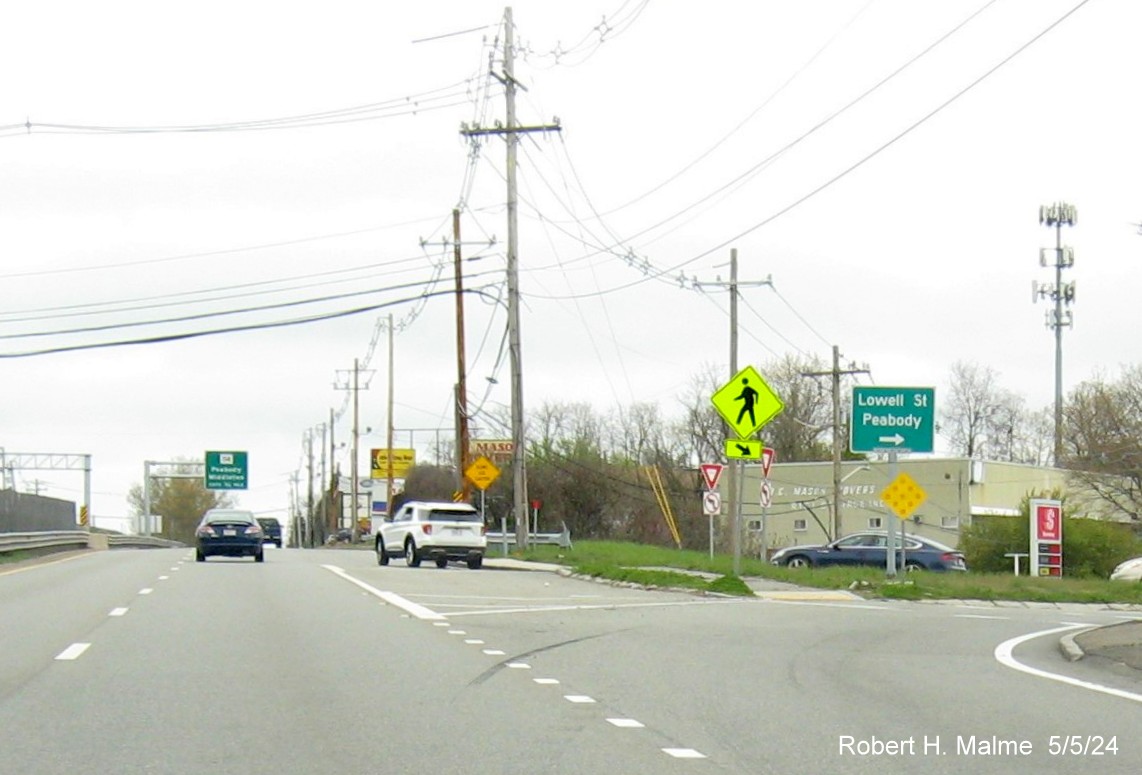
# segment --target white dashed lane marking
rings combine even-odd
[[[431,621],[434,626],[447,628],[452,627],[447,616],[388,591],[379,590],[366,583],[352,577],[341,568],[331,565],[323,565],[325,569],[356,585],[370,594],[416,618]],[[451,616],[493,613],[507,613],[570,610],[614,609],[632,607],[647,607],[680,606],[700,604],[710,605],[709,602],[674,601],[666,603],[636,604],[560,605],[510,609],[452,612]],[[663,752],[674,758],[693,759],[707,758],[705,754],[690,748],[660,748]],[[640,729],[646,726],[634,718],[605,718],[610,725],[620,728]],[[596,704],[596,700],[588,695],[563,694],[565,700],[574,704]],[[509,669],[530,670],[532,665],[522,662],[509,662],[504,665]],[[560,680],[553,678],[536,678],[532,681],[538,685],[560,685]],[[500,649],[486,648],[481,652],[490,656],[505,656],[506,652]],[[484,640],[469,638],[463,641],[469,645],[484,645]],[[464,630],[449,629],[448,634],[462,636],[467,634]],[[151,593],[144,589],[140,594]]]
[[[54,658],[59,661],[70,661],[78,659],[90,646],[90,643],[74,643]]]
[[[706,758],[705,755],[693,749],[687,748],[663,748],[662,751],[675,758],[687,758],[691,759]]]
[[[113,609],[109,612],[109,616],[115,617],[119,617],[123,616],[127,613],[129,609],[125,607],[118,607]]]

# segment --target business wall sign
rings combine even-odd
[[[850,451],[855,452],[890,452],[931,453],[934,448],[934,418],[935,412],[934,387],[900,387],[854,386],[852,394],[852,420],[850,426]]]
[[[414,449],[399,449],[375,448],[370,451],[371,468],[370,472],[373,479],[387,478],[389,471],[390,463],[392,468],[392,476],[397,479],[405,479],[409,469],[416,464],[416,453]]]
[[[1030,572],[1032,576],[1051,577],[1061,577],[1063,572],[1062,530],[1063,532],[1062,501],[1045,499],[1031,499],[1030,504]]]

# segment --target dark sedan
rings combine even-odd
[[[234,509],[213,509],[206,512],[196,531],[196,561],[203,562],[211,555],[238,557],[252,556],[256,562],[264,562],[264,531],[252,512]]]
[[[885,532],[863,532],[848,535],[827,544],[786,547],[776,552],[771,559],[772,564],[788,567],[868,566],[882,567],[886,565],[888,540]],[[909,571],[925,570],[932,571],[963,571],[967,569],[963,554],[956,550],[930,539],[913,536],[905,538],[901,550],[901,536],[897,535],[897,566]]]
[[[272,543],[278,548],[282,548],[282,526],[278,519],[270,517],[258,517],[257,520],[263,530],[263,539],[264,543]]]

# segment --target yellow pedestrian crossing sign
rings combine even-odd
[[[744,439],[762,427],[783,410],[784,404],[752,366],[746,366],[712,396],[711,400],[715,408],[730,426],[739,439]]]

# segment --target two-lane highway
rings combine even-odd
[[[617,587],[548,573],[377,565],[368,551],[268,551],[266,563],[221,559],[196,564],[187,550],[106,552],[0,575],[0,740],[5,772],[412,772],[431,767],[482,773],[863,772],[1137,772],[1142,765],[1142,686],[1127,676],[1110,677],[1111,694],[1035,674],[1086,669],[1066,663],[1055,648],[1061,628],[1121,620],[1112,611],[991,608],[903,603],[740,600]],[[1017,670],[996,656],[1005,642],[1013,660],[1031,671]]]

